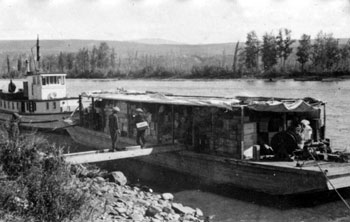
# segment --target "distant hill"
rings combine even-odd
[[[207,56],[222,54],[224,50],[228,54],[233,54],[234,47],[234,43],[210,44],[197,45],[181,44],[165,40],[134,40],[140,42],[124,41],[110,41],[88,40],[40,40],[41,52],[43,55],[52,54],[57,54],[60,52],[76,52],[80,49],[84,48],[92,49],[94,45],[98,47],[101,42],[106,42],[110,48],[114,48],[116,53],[122,56],[127,56],[131,53],[145,54],[156,55],[166,55],[173,54]],[[0,40],[0,54],[11,54],[9,55],[24,53],[30,54],[31,48],[35,46],[37,40]]]
[[[57,55],[61,52],[70,53],[68,52],[76,53],[79,49],[86,48],[90,50],[95,46],[98,47],[101,42],[106,42],[110,48],[114,48],[117,58],[124,59],[124,64],[130,65],[131,60],[127,61],[128,58],[143,58],[146,63],[150,61],[150,55],[153,62],[160,65],[176,67],[179,66],[183,69],[191,69],[191,67],[198,65],[205,65],[232,66],[233,56],[236,43],[204,44],[190,45],[192,44],[183,44],[171,41],[160,39],[142,39],[133,41],[110,41],[88,40],[40,40],[41,52],[41,56],[52,55]],[[16,61],[17,56],[21,54],[25,54],[24,58],[28,57],[31,53],[31,49],[35,50],[36,39],[31,40],[0,40],[0,66],[4,71],[6,56],[10,56],[12,61]],[[294,65],[296,58],[296,49],[300,42],[296,41],[292,46],[294,48],[293,52],[286,62]],[[341,45],[346,44],[349,39],[338,39]],[[240,42],[240,48],[245,47],[244,42]]]
[[[158,45],[187,45],[184,43],[178,42],[164,39],[160,39],[156,38],[157,39],[141,39],[129,41],[131,42],[147,44]]]
[[[114,48],[116,53],[120,56],[124,57],[136,53],[140,55],[155,55],[159,56],[166,55],[183,56],[190,55],[210,57],[224,54],[229,55],[233,54],[236,43],[202,44],[190,45],[162,39],[139,39],[141,40],[127,41],[106,41],[110,48]],[[57,54],[60,52],[76,52],[80,49],[84,48],[92,49],[94,45],[97,46],[104,41],[96,40],[40,40],[41,52],[44,55],[53,54]],[[35,39],[32,40],[0,40],[0,55],[5,56],[3,55],[30,54],[31,52],[31,48],[35,47],[36,41]],[[339,39],[339,44],[346,44],[349,39]],[[293,45],[295,48],[299,45],[297,40]],[[244,48],[244,42],[241,42],[240,46]]]

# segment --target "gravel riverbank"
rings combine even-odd
[[[200,209],[182,205],[174,200],[174,196],[170,193],[165,193],[161,194],[153,193],[152,188],[132,186],[127,184],[127,180],[122,172],[117,171],[106,174],[104,176],[98,175],[94,177],[88,177],[89,173],[84,168],[80,174],[84,176],[72,179],[72,185],[78,188],[76,192],[86,192],[89,196],[89,200],[84,207],[83,215],[79,215],[79,218],[83,218],[88,221],[104,222],[113,221],[138,221],[147,222],[176,221],[191,221],[200,222],[209,220],[204,217],[203,213]]]

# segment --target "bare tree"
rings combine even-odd
[[[237,58],[238,52],[239,48],[238,50],[239,44],[239,40],[236,44],[235,50],[234,53],[233,62],[232,69],[235,74],[236,72]]]

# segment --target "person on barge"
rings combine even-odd
[[[141,146],[141,148],[145,148],[146,141],[145,136],[145,132],[148,127],[148,125],[146,121],[145,120],[143,110],[140,108],[138,108],[134,111],[136,111],[135,122],[137,132],[136,139],[137,144]]]

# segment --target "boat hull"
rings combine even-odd
[[[173,170],[199,178],[205,183],[223,185],[230,185],[267,193],[274,195],[285,195],[306,193],[324,191],[333,189],[322,172],[317,167],[315,163],[301,168],[296,166],[296,162],[274,162],[270,164],[267,162],[239,160],[233,158],[217,156],[185,150],[185,151],[162,153],[134,158],[139,161]],[[109,136],[102,132],[98,132],[77,126],[67,128],[68,132],[75,141],[83,145],[99,149],[109,148],[111,143]],[[350,180],[350,164],[346,163],[332,163],[332,166],[328,165],[324,165],[330,172],[329,179],[334,182],[341,179],[343,182],[333,188],[340,188],[349,186],[349,183],[343,183]],[[336,173],[340,167],[344,171],[341,173]]]
[[[62,113],[58,113],[38,114],[21,114],[21,118],[20,127],[23,128],[30,129],[47,130],[58,131],[65,130],[63,129],[67,126],[63,121],[63,120],[69,117],[73,113],[71,112],[66,112]],[[12,113],[7,112],[5,113],[0,113],[0,120],[1,122],[5,122],[10,120],[12,116]]]

